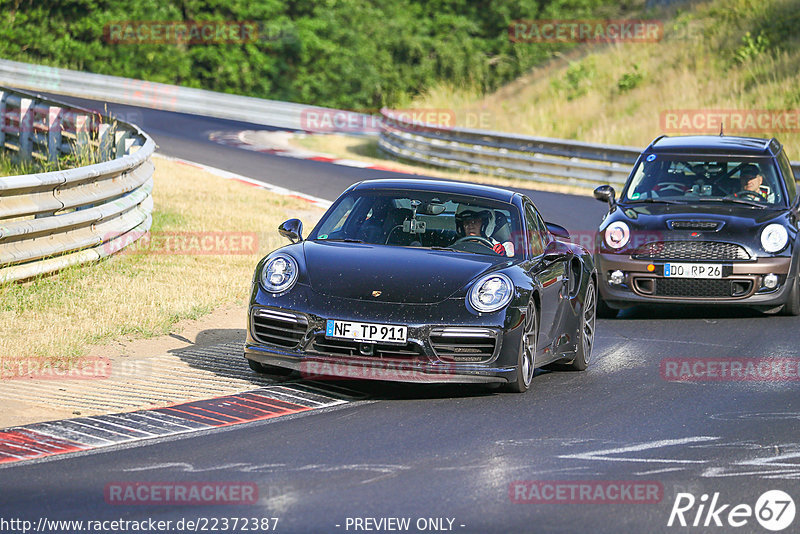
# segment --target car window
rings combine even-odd
[[[530,204],[526,204],[526,210],[525,210],[528,233],[529,252],[532,257],[536,257],[542,254],[544,250],[544,243],[546,240],[546,229],[534,207]]]
[[[354,205],[356,199],[352,197],[346,198],[336,206],[335,206],[326,219],[325,224],[320,229],[321,232],[325,234],[330,234],[340,230],[347,218],[350,214]]]
[[[689,202],[697,202],[730,199],[742,199],[766,206],[787,204],[773,158],[670,155],[651,154],[638,162],[631,179],[623,194],[623,199],[629,201],[643,201],[649,199],[664,199]]]
[[[781,169],[781,172],[784,178],[788,195],[788,199],[789,203],[793,202],[796,196],[796,180],[790,163],[784,151],[781,152],[778,158],[778,162]]]
[[[356,190],[342,197],[324,216],[309,236],[309,240],[351,240],[380,245],[437,248],[450,248],[462,252],[515,257],[514,236],[520,235],[521,226],[518,211],[512,204],[474,196],[424,191]]]

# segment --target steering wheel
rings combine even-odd
[[[762,202],[766,200],[763,195],[754,191],[748,190],[742,190],[732,195],[738,198],[749,199]]]
[[[462,242],[466,242],[473,241],[483,245],[489,248],[493,248],[494,246],[490,240],[484,237],[480,236],[465,236],[458,239],[450,245],[452,247]]]

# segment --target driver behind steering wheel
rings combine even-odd
[[[734,197],[756,196],[760,200],[768,200],[760,188],[763,182],[763,177],[759,172],[758,167],[754,164],[747,164],[740,170],[740,191],[734,194]]]
[[[457,209],[455,217],[458,239],[471,236],[480,237],[488,241],[492,244],[492,249],[495,253],[509,257],[514,255],[513,243],[509,241],[501,243],[493,238],[487,233],[493,230],[495,217],[492,210],[477,208],[461,203]]]

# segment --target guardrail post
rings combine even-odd
[[[6,119],[6,100],[9,95],[9,93],[5,91],[0,91],[0,151],[5,150],[5,139],[6,135],[5,131]]]
[[[60,150],[62,142],[62,108],[58,107],[49,107],[48,112],[48,118],[47,122],[48,128],[48,160],[51,162],[57,162],[60,154]]]
[[[112,125],[105,123],[100,123],[98,127],[99,139],[99,152],[101,161],[106,161],[114,156],[114,135],[115,129]]]
[[[126,154],[127,142],[131,134],[126,130],[121,132],[117,131],[114,136],[115,137],[114,144],[116,153],[115,156],[117,159],[122,157]]]
[[[30,160],[32,156],[33,114],[31,108],[34,100],[28,98],[21,98],[20,101],[18,126],[19,134],[19,156],[20,160]]]
[[[84,114],[77,114],[75,117],[75,128],[77,147],[77,151],[79,155],[85,154],[85,150],[89,147],[89,124],[91,117]]]

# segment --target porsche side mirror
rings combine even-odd
[[[545,222],[545,224],[550,233],[557,237],[563,239],[568,240],[570,239],[570,235],[567,229],[562,226],[553,223]]]
[[[613,187],[609,185],[601,185],[595,189],[593,194],[595,199],[606,202],[608,203],[610,208],[614,206],[616,202],[615,199],[615,191]]]
[[[280,235],[288,239],[294,244],[303,240],[302,235],[302,222],[298,219],[289,219],[281,224],[278,229]]]

